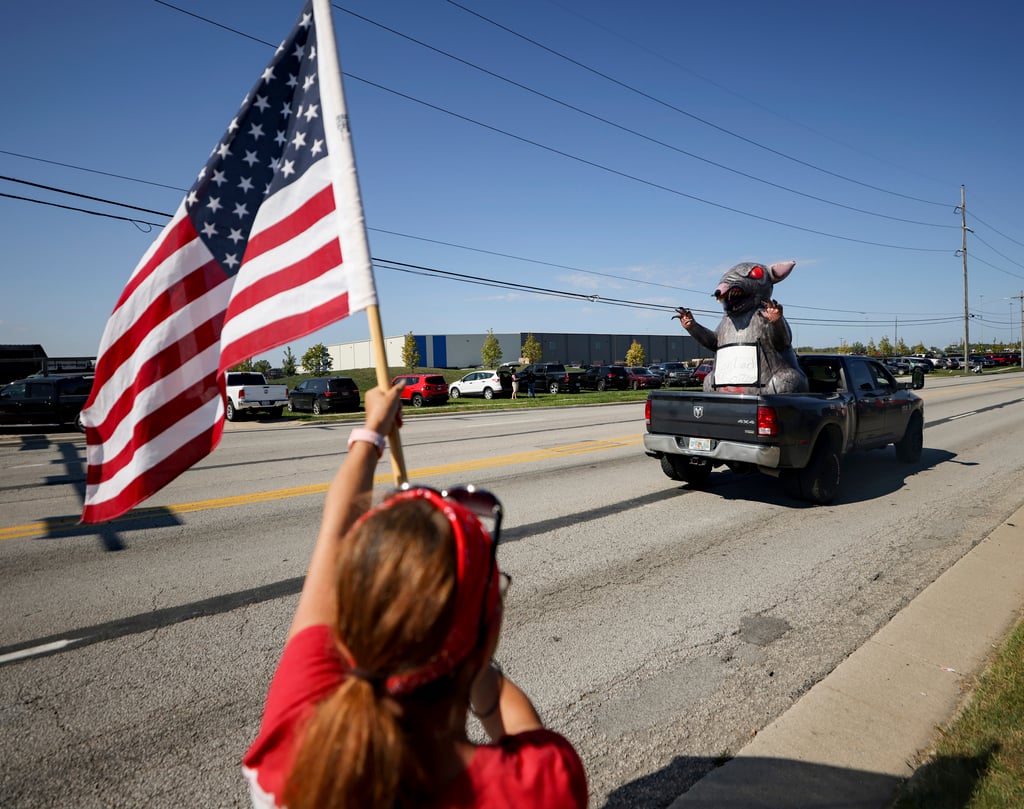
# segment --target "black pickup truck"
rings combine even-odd
[[[833,501],[839,490],[842,457],[850,451],[882,448],[894,443],[898,461],[912,463],[920,459],[923,443],[923,400],[911,391],[911,383],[898,383],[884,364],[869,357],[845,355],[802,355],[797,359],[808,378],[810,392],[759,395],[652,390],[646,401],[644,446],[647,455],[659,460],[666,476],[699,487],[705,485],[714,467],[723,465],[740,472],[758,471],[780,478],[788,495],[820,505]],[[923,385],[923,377],[917,377],[916,386]]]
[[[6,425],[39,424],[59,424],[72,423],[84,431],[80,414],[88,399],[93,383],[93,375],[53,375],[31,377],[14,381],[0,389],[0,424]]]
[[[522,366],[515,370],[520,380],[520,393],[525,392],[529,373],[533,373],[535,389],[555,394],[562,392],[580,392],[580,379],[583,375],[583,371],[568,371],[563,363],[536,363]]]

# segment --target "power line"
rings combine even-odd
[[[807,233],[850,242],[891,249],[909,251],[937,253],[955,252],[948,248],[930,248],[882,243],[823,231],[777,220],[693,195],[572,154],[496,127],[414,97],[372,81],[347,73],[347,77],[434,110],[560,156],[629,180],[712,207],[768,223]]]
[[[424,237],[371,227],[368,230],[420,241],[531,263],[632,283],[660,287],[702,296],[708,294],[706,290],[697,290],[606,273],[573,266],[537,260]],[[113,200],[10,177],[0,176],[0,180],[19,183],[74,197],[87,199],[118,207],[152,213],[169,219],[173,214],[155,210],[142,208]],[[0,194],[4,197],[93,215],[150,227],[163,227],[159,224],[134,218],[121,216],[9,194]],[[868,312],[791,304],[791,308],[817,311],[862,314]],[[591,293],[576,293],[547,290],[552,293],[574,298],[614,300]],[[661,304],[627,302],[639,306],[662,308],[668,311],[675,311],[675,307]],[[459,274],[432,268],[418,267],[440,275],[458,276]],[[491,285],[505,285],[507,289],[517,286],[511,282],[490,281]],[[522,288],[540,292],[543,288],[517,285]],[[839,325],[844,325],[843,321],[816,321],[808,319],[807,323],[822,322],[835,322]],[[900,313],[873,313],[882,315],[905,316]],[[714,310],[703,310],[691,307],[693,311],[708,313]],[[385,259],[379,260],[394,264],[401,264]],[[418,265],[404,265],[415,269]]]
[[[583,158],[502,129],[476,120],[469,117],[430,103],[364,78],[351,73],[346,73],[347,78],[355,80],[434,110],[444,113],[458,119],[506,136],[524,143],[560,156],[623,178],[631,180],[696,202],[757,220],[807,233],[850,242],[891,249],[922,252],[947,252],[947,248],[928,248],[889,244],[826,232],[773,219],[719,203],[641,178],[619,170]],[[163,0],[154,0],[165,6],[177,10],[182,10]],[[182,11],[188,15],[207,22],[213,22],[192,13]],[[212,23],[226,30],[234,31],[234,29],[216,23]],[[909,199],[915,198],[893,192],[886,192]],[[447,0],[457,7],[464,8],[451,0]],[[481,16],[467,9],[462,9],[476,16]],[[263,42],[253,37],[247,37],[256,41]],[[348,13],[346,9],[339,7],[337,8]],[[845,180],[841,175],[834,175]],[[731,134],[735,134],[725,130],[721,130]],[[740,135],[735,136],[747,140]],[[818,168],[808,164],[804,164],[814,168]],[[481,17],[489,22],[493,21]],[[856,183],[860,185],[867,185],[863,183]],[[608,76],[609,80],[615,81]],[[926,202],[925,200],[916,200]]]
[[[886,189],[853,179],[784,153],[760,143],[694,114],[613,77],[545,45],[452,0],[446,0],[449,4],[547,52],[584,70],[651,101],[725,134],[780,157],[836,178],[883,193],[926,204],[944,207],[949,203],[926,200]]]
[[[958,226],[926,222],[898,217],[861,208],[800,191],[791,187],[771,181],[715,161],[608,119],[471,62],[334,3],[334,7],[364,22],[480,72],[589,118],[662,147],[741,177],[808,199],[861,214],[909,224],[935,228],[952,229]]]

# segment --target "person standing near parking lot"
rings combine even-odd
[[[341,809],[345,807],[521,807],[582,809],[587,803],[586,775],[578,755],[566,738],[545,728],[530,701],[494,661],[509,578],[498,569],[496,557],[502,514],[500,502],[487,491],[470,487],[441,492],[423,487],[404,487],[368,512],[376,467],[386,435],[400,421],[398,387],[385,391],[374,387],[365,396],[366,426],[350,432],[348,451],[327,493],[319,534],[280,662],[270,686],[259,734],[242,761],[253,805],[259,809]],[[493,743],[478,745],[469,742],[465,722],[472,711]]]
[[[511,375],[512,389],[511,398],[514,399],[518,398],[518,392],[520,380],[520,376],[519,372],[515,369],[513,369]]]
[[[526,378],[528,394],[528,398],[535,398],[535,386],[536,376],[532,368],[528,368],[526,374]]]

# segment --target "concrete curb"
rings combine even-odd
[[[1018,620],[1024,600],[1024,510],[1022,506],[991,534],[931,584],[868,641],[739,752],[734,759],[709,774],[671,804],[671,809],[704,809],[730,807],[785,809],[888,809],[899,783],[914,772],[918,754],[932,745],[937,728],[950,720],[959,706],[966,682],[981,669]]]

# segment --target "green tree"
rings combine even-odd
[[[894,351],[897,355],[901,356],[905,356],[911,353],[906,344],[901,337],[897,342],[894,347]]]
[[[630,366],[643,366],[645,363],[645,352],[642,345],[638,341],[634,339],[626,355],[626,363]]]
[[[234,371],[254,371],[253,361],[251,358],[241,362],[230,368],[229,370]]]
[[[867,345],[864,353],[870,356],[877,356],[879,352],[876,346],[873,338],[870,338]]]
[[[333,361],[326,347],[323,343],[318,343],[310,347],[305,353],[302,358],[302,364],[306,371],[317,376],[322,376],[331,370]]]
[[[918,354],[919,353],[923,354],[928,352],[928,350],[921,341],[920,343],[914,345],[910,350],[910,353]]]
[[[883,336],[879,341],[877,351],[881,356],[891,356],[894,352],[893,345],[887,336]]]
[[[535,338],[531,332],[521,347],[521,357],[531,364],[540,362],[542,358],[542,348],[539,342]]]
[[[253,370],[264,374],[265,376],[269,375],[272,369],[271,363],[264,358],[253,363]]]
[[[296,375],[297,365],[297,361],[290,347],[287,347],[283,356],[282,365],[282,371],[283,375],[288,377]]]
[[[405,337],[402,352],[402,359],[405,369],[410,372],[419,366],[421,360],[415,338],[411,330]]]
[[[483,365],[488,368],[497,366],[500,362],[502,358],[502,352],[500,344],[498,340],[493,333],[493,329],[489,329],[487,336],[483,343],[481,354]]]
[[[862,355],[867,353],[867,347],[861,341],[856,341],[849,345],[849,349],[850,353],[854,354],[858,354]]]

